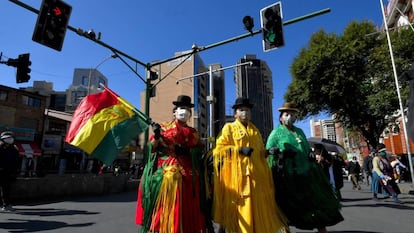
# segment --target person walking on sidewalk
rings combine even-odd
[[[12,211],[13,209],[10,204],[10,192],[11,184],[15,181],[17,174],[18,161],[18,157],[19,153],[17,148],[14,143],[14,137],[11,131],[6,131],[0,134],[0,181],[1,211]]]
[[[378,201],[377,194],[382,194],[385,198],[391,195],[395,203],[402,203],[398,198],[398,196],[401,192],[393,176],[393,170],[391,165],[387,158],[386,149],[384,144],[380,143],[377,148],[378,150],[377,156],[374,157],[373,162],[373,177],[371,189],[373,193],[373,200]]]
[[[363,167],[362,167],[366,177],[366,183],[368,187],[370,184],[370,180],[372,184],[372,170],[373,168],[372,161],[376,153],[376,149],[374,148],[370,150],[370,152],[367,157],[364,158],[363,163]]]
[[[353,156],[351,161],[348,163],[347,168],[348,171],[351,177],[351,179],[353,186],[353,190],[360,190],[361,188],[359,184],[359,183],[361,168],[356,156]]]

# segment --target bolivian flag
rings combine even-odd
[[[127,144],[136,136],[147,129],[150,122],[149,118],[118,95],[108,88],[104,86],[105,90],[103,92],[86,96],[80,103],[74,112],[71,124],[68,132],[65,138],[66,142],[81,149],[87,153],[92,157],[100,160],[105,164],[110,165],[116,157]]]

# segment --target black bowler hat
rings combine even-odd
[[[191,97],[185,95],[181,95],[177,97],[177,101],[174,101],[172,102],[175,106],[180,107],[187,107],[191,108],[195,106],[193,105],[195,104],[191,103]]]
[[[245,107],[252,108],[253,106],[253,104],[251,104],[248,98],[240,97],[236,99],[235,104],[231,107],[234,109],[236,109],[240,107]]]

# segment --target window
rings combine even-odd
[[[88,82],[89,78],[86,76],[82,76],[82,85],[87,86],[89,81]]]
[[[101,77],[99,77],[99,84],[97,88],[100,88],[101,86],[101,84],[105,86],[106,86],[106,82],[105,79],[104,79]]]
[[[0,100],[7,100],[8,94],[8,92],[4,90],[0,90]]]
[[[40,107],[41,105],[41,101],[40,99],[28,96],[24,96],[23,94],[22,99],[23,104],[34,107]]]

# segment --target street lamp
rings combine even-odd
[[[111,55],[102,60],[102,61],[95,66],[95,68],[91,68],[89,72],[88,79],[88,84],[87,95],[91,94],[90,93],[91,83],[92,70],[97,70],[97,68],[108,60],[112,58],[116,58],[119,56],[116,54],[111,54]]]

